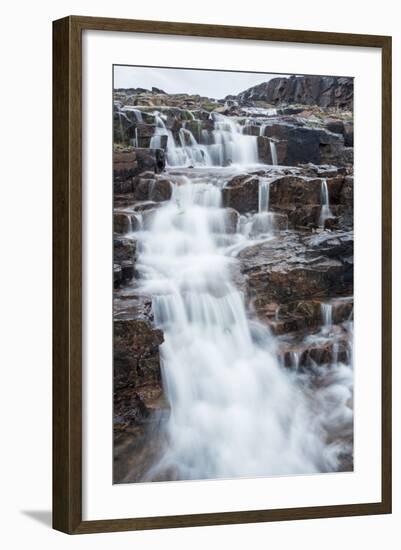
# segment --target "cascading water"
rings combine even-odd
[[[151,139],[150,148],[160,148],[160,136],[167,135],[167,162],[169,166],[224,166],[232,164],[258,164],[257,136],[243,134],[242,126],[230,118],[217,113],[211,115],[215,129],[210,131],[203,129],[199,132],[201,143],[198,143],[190,130],[184,127],[180,129],[178,133],[179,145],[177,145],[172,132],[168,129],[160,114],[161,113],[154,112],[156,125],[154,135]]]
[[[160,457],[144,476],[142,480],[195,479],[322,472],[336,470],[339,450],[331,451],[325,440],[324,419],[315,415],[304,392],[292,375],[280,365],[276,353],[276,343],[266,327],[248,318],[242,294],[231,281],[231,270],[237,260],[225,253],[224,238],[228,238],[226,211],[222,208],[221,189],[212,183],[194,183],[182,176],[175,182],[171,199],[156,210],[150,230],[138,233],[140,243],[137,267],[142,276],[141,287],[144,294],[152,296],[155,324],[163,330],[164,342],[160,348],[162,366],[163,384],[170,407],[170,413],[166,425],[166,445]],[[266,193],[260,204],[267,209]]]
[[[324,227],[325,221],[328,219],[333,217],[332,213],[330,209],[328,188],[326,179],[322,179],[321,184],[321,210],[320,219],[319,223],[321,227]]]
[[[271,155],[273,165],[278,165],[278,161],[276,143],[272,140],[270,138],[269,142]]]
[[[323,328],[327,331],[329,331],[332,325],[332,314],[333,308],[332,304],[328,303],[321,303],[321,312],[323,324]]]
[[[269,199],[270,181],[266,178],[259,178],[259,185],[258,208],[258,213],[269,212]]]

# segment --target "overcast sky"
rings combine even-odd
[[[220,99],[230,94],[237,94],[251,87],[281,75],[273,74],[249,73],[199,70],[177,69],[125,66],[114,66],[114,88],[134,88],[141,87],[147,89],[157,87],[168,93],[187,93]]]

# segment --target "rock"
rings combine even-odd
[[[113,251],[114,253],[114,258],[115,262],[120,264],[126,260],[131,261],[134,259],[136,251],[136,241],[131,239],[127,239],[119,237],[114,239]]]
[[[149,193],[149,200],[157,202],[165,201],[170,199],[172,194],[172,184],[169,179],[161,178],[163,179],[158,179],[150,186]]]
[[[131,149],[127,149],[123,150],[115,150],[113,154],[113,175],[114,181],[124,181],[129,178],[133,176],[137,173],[138,167],[138,163],[137,159],[136,152]]]
[[[155,149],[139,148],[135,148],[135,151],[138,165],[138,169],[134,175],[138,175],[146,171],[151,171],[155,173],[161,173],[165,168],[166,162],[165,157],[165,153],[163,149]]]
[[[122,277],[122,281],[126,282],[127,281],[131,281],[134,276],[134,262],[130,260],[123,260],[121,263]]]
[[[245,135],[252,136],[260,136],[260,126],[249,124],[245,124],[243,128],[243,132],[241,132]]]
[[[342,135],[336,134],[320,128],[313,128],[286,123],[274,123],[266,126],[264,132],[265,136],[286,142],[286,150],[281,144],[283,158],[279,159],[279,164],[283,164],[289,166],[295,166],[299,164],[312,163],[317,165],[322,164],[338,164],[339,160],[342,161],[342,153],[344,146],[344,139]]]
[[[315,179],[293,176],[282,176],[270,182],[269,197],[269,205],[273,206],[288,206],[321,205],[321,189],[322,183],[321,179]]]
[[[121,286],[120,285],[122,281],[122,272],[121,265],[117,264],[114,264],[113,269],[113,283],[115,288],[119,286]]]
[[[124,181],[122,181],[115,180],[113,185],[114,193],[115,195],[132,193],[133,191],[133,182],[131,178],[128,179]]]
[[[325,234],[309,237],[296,233],[291,233],[277,241],[268,241],[243,250],[239,255],[241,261],[242,271],[247,277],[248,285],[248,292],[251,299],[262,299],[267,303],[276,303],[283,304],[298,300],[322,299],[327,297],[352,295],[353,289],[353,242],[351,234],[337,232],[329,235]]]
[[[337,204],[340,202],[340,198],[342,189],[345,179],[344,175],[336,175],[338,176],[328,178],[326,176],[327,188],[328,186],[329,199],[330,205]]]
[[[147,397],[161,394],[161,381],[159,347],[163,340],[163,335],[161,331],[153,328],[146,320],[115,320],[113,330],[114,337],[113,356],[113,399],[115,428],[118,432],[129,429],[131,426],[140,425],[147,421],[151,411],[147,405]]]
[[[226,207],[230,207],[236,210],[241,214],[254,211],[257,211],[258,207],[259,183],[259,178],[251,176],[247,174],[242,174],[231,179],[222,191],[223,205]]]
[[[252,103],[256,101],[262,101],[274,105],[287,105],[292,104],[317,105],[324,108],[333,107],[344,109],[352,110],[353,106],[353,79],[345,77],[323,76],[291,76],[289,77],[278,77],[248,89],[238,95],[237,99],[240,104]]]
[[[293,344],[284,344],[280,353],[284,366],[290,368],[304,368],[313,367],[316,365],[328,365],[339,362],[348,362],[350,351],[347,337],[345,335],[333,341],[331,340],[316,341],[312,344],[299,343]]]
[[[344,124],[344,133],[343,131],[344,139],[344,145],[347,147],[353,147],[354,143],[353,134],[353,122],[349,121],[345,123]]]
[[[124,212],[114,211],[113,222],[113,232],[124,235],[130,231],[137,231],[140,227],[140,223],[136,215],[129,212]]]
[[[325,124],[326,129],[333,133],[344,135],[344,123],[342,120],[334,119],[328,119]]]
[[[155,183],[156,179],[155,180],[155,175],[151,173],[152,177],[147,177],[149,173],[146,173],[134,179],[134,201],[145,201],[149,200],[150,192],[151,189]]]
[[[225,208],[224,212],[225,228],[227,233],[236,233],[237,231],[240,216],[238,211],[237,211],[232,208]]]
[[[139,123],[134,126],[136,127],[131,127],[128,132],[129,138],[135,140],[135,147],[144,148],[149,148],[151,140],[155,132],[155,124],[147,124]]]
[[[266,164],[273,164],[273,161],[271,153],[270,141],[269,138],[262,136],[258,136],[257,139],[257,146],[259,161]]]

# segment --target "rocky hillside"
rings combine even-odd
[[[236,99],[240,105],[253,105],[256,103],[264,103],[277,106],[290,105],[315,105],[325,109],[332,108],[343,110],[352,110],[353,106],[353,79],[344,77],[322,76],[292,76],[287,78],[283,77],[274,78],[266,82],[248,89],[236,96],[228,96],[228,99]]]

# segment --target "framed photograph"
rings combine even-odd
[[[72,16],[54,22],[53,65],[54,299],[53,528],[71,534],[391,513],[391,37],[83,17]]]

